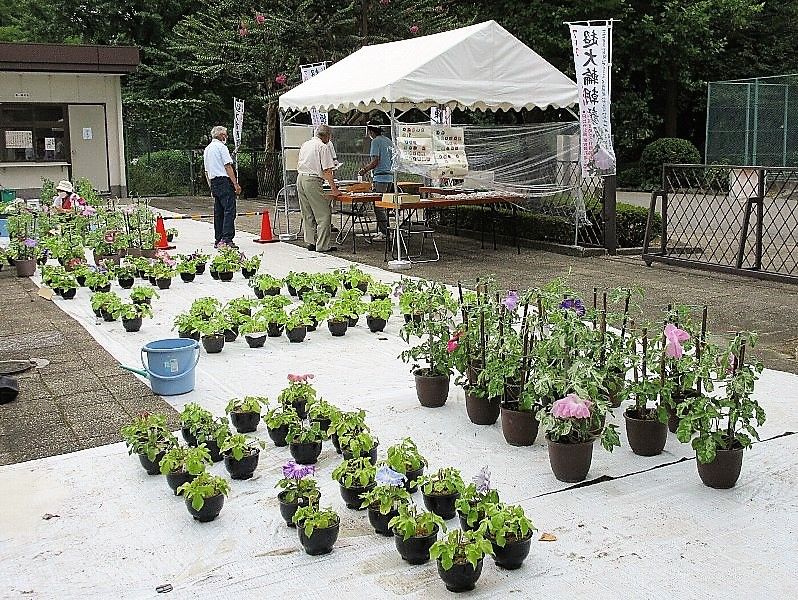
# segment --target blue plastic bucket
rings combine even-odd
[[[0,218],[0,237],[9,237],[9,233],[8,222],[7,218]]]
[[[195,368],[200,357],[199,344],[196,340],[182,338],[158,340],[151,342],[141,348],[141,362],[148,374],[153,393],[165,396],[184,394],[193,390],[195,383]]]

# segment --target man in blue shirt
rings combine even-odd
[[[367,124],[367,135],[371,139],[370,156],[372,160],[359,171],[360,176],[373,170],[373,190],[378,193],[393,193],[392,146],[391,140],[383,135],[380,124],[371,120]],[[374,209],[377,222],[378,234],[371,238],[376,241],[384,241],[388,234],[388,222],[386,210],[375,206]]]

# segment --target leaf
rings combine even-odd
[[[539,541],[548,542],[550,542],[557,541],[557,537],[553,534],[552,533],[544,532],[539,539]]]

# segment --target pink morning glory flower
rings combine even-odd
[[[261,25],[265,22],[265,16],[259,13],[258,13],[255,18],[256,22]]]
[[[313,374],[289,374],[287,377],[289,382],[294,383],[305,383],[309,380],[315,377]]]
[[[418,33],[419,29],[419,26],[415,24],[410,27],[410,33],[414,34]]]
[[[557,418],[590,418],[590,408],[593,404],[588,400],[584,400],[575,394],[571,393],[553,403],[551,411],[553,416]]]
[[[683,349],[681,343],[690,339],[690,335],[685,331],[680,329],[675,325],[669,322],[664,328],[664,332],[667,342],[665,350],[666,357],[680,359],[683,355]]]
[[[282,74],[278,74],[275,78],[275,82],[279,85],[285,85],[287,81],[287,79],[286,75],[281,73]]]
[[[82,216],[87,217],[95,215],[97,211],[96,210],[95,208],[89,205],[86,205],[83,209],[81,213]]]
[[[248,29],[244,26],[243,25],[239,28],[238,32],[241,37],[244,37],[248,35]]]

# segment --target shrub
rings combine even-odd
[[[525,211],[517,213],[517,234],[520,239],[547,241],[568,244],[573,244],[574,226],[567,219]],[[457,221],[458,228],[466,230],[479,231],[483,225],[486,229],[486,236],[490,236],[490,222],[485,218],[484,225],[480,222],[483,218],[483,208],[465,206],[458,208]],[[440,224],[454,230],[455,222],[455,215],[453,211],[440,211]],[[505,227],[500,223],[496,223],[497,233],[504,233],[512,231],[509,227]],[[498,214],[510,220],[512,214],[510,210],[498,209]]]
[[[648,209],[643,207],[622,203],[617,203],[616,208],[616,230],[618,246],[622,248],[639,247],[643,244],[648,213]],[[655,213],[654,219],[652,223],[652,238],[659,234],[661,226],[661,217],[659,213]]]
[[[643,181],[642,171],[639,166],[633,165],[618,171],[616,180],[618,188],[635,189],[633,190],[641,189]]]
[[[640,169],[642,173],[643,187],[648,190],[657,189],[662,185],[662,165],[667,163],[684,164],[696,164],[701,162],[701,154],[694,144],[687,140],[679,138],[661,138],[647,145],[643,150],[640,162]]]
[[[168,195],[187,195],[190,190],[190,160],[188,152],[180,150],[162,150],[149,153],[132,160],[128,169],[129,188],[132,192],[142,195],[151,195],[155,194]]]

